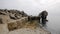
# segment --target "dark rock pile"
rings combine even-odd
[[[1,9],[0,10],[0,15],[9,15],[11,19],[20,19],[18,18],[27,16],[26,12],[25,14],[24,11],[13,10]]]
[[[4,20],[7,21],[13,19],[11,20],[16,20],[21,18],[22,17],[27,17],[28,16],[24,11],[14,10],[10,10],[4,9],[0,9],[0,23],[3,23],[2,19],[3,20]],[[5,17],[6,17],[6,18],[5,19]],[[6,20],[6,19],[7,19],[8,20]]]

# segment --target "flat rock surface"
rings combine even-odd
[[[20,29],[9,32],[9,34],[50,34],[50,32],[44,30],[39,28],[35,29],[23,28],[21,29]]]

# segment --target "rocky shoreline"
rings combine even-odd
[[[40,19],[39,16],[32,16],[32,17],[26,14],[24,11],[14,10],[1,9],[0,10],[0,34],[52,34],[48,31],[43,29],[42,26],[40,26],[38,22],[40,22],[38,20]]]

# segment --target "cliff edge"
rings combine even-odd
[[[41,25],[39,25],[40,23],[39,24],[37,19],[39,19],[38,15],[37,17],[30,18],[32,17],[28,15],[23,11],[15,10],[0,9],[0,34],[52,34],[48,31],[43,29]],[[32,19],[32,20],[31,21],[31,19]]]

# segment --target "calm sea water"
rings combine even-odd
[[[48,16],[48,22],[47,22],[45,27],[49,32],[50,30],[51,34],[60,34],[60,16]]]

